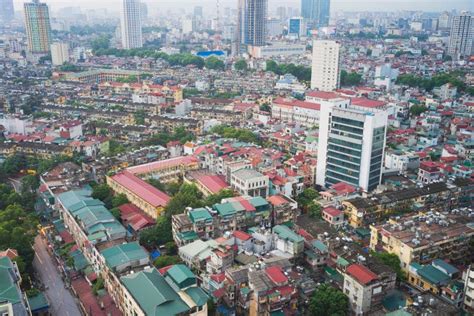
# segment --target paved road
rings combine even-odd
[[[33,264],[35,269],[44,285],[48,287],[46,291],[46,295],[51,306],[50,310],[53,315],[64,316],[81,316],[80,310],[76,302],[76,299],[65,286],[63,281],[60,276],[60,273],[54,260],[47,251],[47,244],[45,240],[38,235],[35,239],[34,249],[36,253]]]

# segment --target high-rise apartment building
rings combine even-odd
[[[340,64],[341,60],[340,55],[341,44],[335,41],[325,40],[315,40],[313,43],[312,66],[311,89],[317,89],[323,91],[331,91],[339,88],[340,82]]]
[[[33,53],[47,53],[50,51],[51,39],[51,30],[49,12],[48,6],[44,3],[40,3],[39,0],[33,0],[33,2],[24,3],[24,11],[26,32],[28,44],[28,50]]]
[[[450,28],[451,24],[451,16],[449,12],[444,12],[440,14],[438,18],[438,28],[442,30],[446,30]]]
[[[121,23],[121,32],[122,48],[127,49],[135,48],[139,48],[143,46],[142,39],[142,24],[140,11],[141,5],[139,0],[123,0],[122,6]]]
[[[337,183],[342,182],[361,188],[365,191],[373,190],[380,185],[388,119],[388,113],[385,109],[383,102],[365,99],[347,100],[321,106],[319,130],[318,156],[316,177],[316,183],[324,187],[329,187]]]
[[[464,11],[459,15],[453,17],[451,27],[449,44],[448,51],[448,55],[454,59],[458,59],[462,57],[471,55],[474,51],[474,17],[468,12]]]
[[[13,0],[0,0],[0,21],[9,21],[13,19],[14,17],[14,9]]]
[[[59,66],[69,61],[69,45],[66,43],[54,43],[52,44],[51,45],[51,50],[52,64],[55,66]]]
[[[202,18],[203,16],[203,7],[201,6],[195,6],[193,12],[194,16],[197,17]]]
[[[311,27],[320,27],[329,25],[330,13],[330,0],[301,0],[301,15],[307,20]]]
[[[238,28],[236,41],[241,44],[252,46],[264,46],[266,37],[266,25],[268,6],[268,0],[239,0],[238,13]]]

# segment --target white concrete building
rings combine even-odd
[[[398,151],[394,151],[392,152],[387,152],[385,156],[385,163],[384,165],[386,169],[391,170],[396,170],[401,173],[402,173],[408,170],[413,170],[419,167],[420,163],[420,159],[419,156],[413,153],[409,153]]]
[[[265,58],[279,56],[304,55],[307,47],[303,44],[290,44],[273,42],[270,45],[249,47],[249,54],[256,58]]]
[[[367,191],[372,190],[380,185],[388,119],[388,112],[384,109],[384,102],[365,99],[352,98],[351,103],[321,107],[319,130],[317,173],[316,184],[327,187],[340,182],[344,182]]]
[[[462,57],[470,56],[474,50],[474,17],[468,12],[464,11],[459,15],[453,17],[452,21],[448,51],[448,55],[449,55],[454,59],[458,59]]]
[[[471,264],[467,270],[465,271],[464,278],[464,283],[465,285],[464,292],[465,297],[464,298],[464,305],[466,310],[472,312],[474,312],[474,264]]]
[[[121,19],[121,33],[122,47],[123,49],[140,48],[143,46],[142,39],[142,30],[140,10],[140,0],[123,0],[122,6]]]
[[[254,197],[259,196],[266,198],[269,192],[269,177],[264,175],[257,171],[252,169],[243,168],[232,173],[231,176],[230,184],[232,188],[237,191],[244,196],[250,196]]]
[[[315,40],[313,43],[312,68],[311,89],[317,89],[323,91],[331,91],[339,88],[340,82],[340,50],[341,46],[337,41],[321,40]]]
[[[55,66],[59,66],[69,61],[70,56],[69,55],[69,46],[67,43],[59,42],[60,43],[55,43],[51,44],[51,52],[52,64]]]

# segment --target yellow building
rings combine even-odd
[[[342,201],[346,218],[349,224],[355,228],[381,222],[393,214],[401,214],[413,211],[423,208],[441,210],[448,209],[451,202],[451,192],[445,183],[434,183],[421,188],[413,188],[395,191],[390,191],[364,198],[360,197]]]
[[[165,207],[168,203],[170,199],[168,195],[161,191],[127,171],[123,171],[107,178],[107,183],[116,194],[124,194],[130,202],[138,207],[148,215],[154,219],[155,219],[162,215]]]
[[[396,254],[399,258],[401,262],[401,266],[406,272],[413,261],[422,264],[430,263],[434,259],[439,258],[441,259],[448,258],[453,262],[465,262],[467,263],[473,259],[474,252],[470,244],[474,238],[474,225],[469,225],[469,220],[465,215],[457,214],[443,214],[437,215],[431,212],[405,216],[397,219],[391,219],[388,223],[380,225],[370,225],[371,233],[370,245],[371,249],[379,251],[383,250],[389,253]]]

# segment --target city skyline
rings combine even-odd
[[[331,0],[331,12],[340,11],[388,11],[407,10],[433,12],[457,10],[474,10],[471,0],[455,0],[448,2],[440,0],[421,0],[416,2],[404,0],[403,1],[383,0],[379,1],[369,0],[360,1],[338,0]],[[162,8],[166,10],[179,7],[187,7],[192,13],[192,9],[196,3],[191,0],[162,0],[158,5],[155,1],[146,0],[145,3],[152,9]],[[107,8],[113,11],[120,11],[121,0],[103,0],[99,2],[91,0],[82,0],[80,7],[86,9],[103,8]],[[44,2],[51,6],[53,10],[63,7],[71,7],[78,6],[76,1],[68,0],[46,0]],[[279,6],[285,6],[300,7],[301,0],[269,0],[269,8],[275,8]],[[203,0],[198,3],[206,10],[215,8],[215,0]],[[223,0],[220,7],[237,7],[237,1],[229,0]],[[21,10],[23,4],[27,0],[14,0],[15,11]]]

